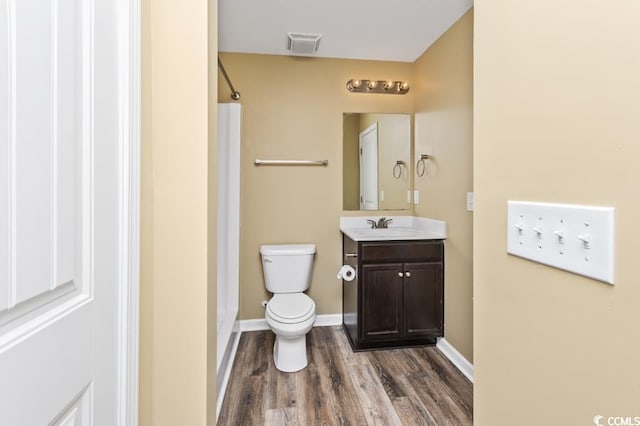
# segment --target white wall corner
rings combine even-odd
[[[437,343],[437,347],[445,357],[447,357],[459,370],[467,379],[473,383],[474,366],[444,338],[440,338]]]

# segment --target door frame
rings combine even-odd
[[[140,37],[141,25],[140,0],[118,0],[117,5],[119,11],[118,34],[119,59],[118,64],[119,86],[119,158],[120,166],[119,175],[120,186],[119,249],[121,254],[118,287],[118,340],[117,417],[119,425],[136,425],[138,421],[139,367],[139,312],[140,290],[139,270],[140,248],[140,172],[141,166],[140,89]]]

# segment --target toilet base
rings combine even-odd
[[[284,372],[295,372],[304,369],[308,364],[306,345],[306,333],[296,337],[284,337],[277,334],[274,346],[273,355],[274,363],[277,369]]]
[[[313,326],[316,318],[315,309],[306,319],[301,322],[289,323],[284,323],[274,320],[269,314],[269,310],[266,311],[265,318],[267,323],[276,336],[274,345],[273,354],[274,364],[279,371],[286,372],[295,372],[304,369],[308,364],[306,341],[306,336]]]

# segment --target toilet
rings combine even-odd
[[[306,334],[311,330],[316,318],[316,309],[314,301],[303,292],[309,288],[316,249],[315,244],[298,244],[294,245],[264,245],[260,247],[266,289],[274,294],[268,302],[265,311],[265,319],[269,326],[276,336],[273,353],[274,362],[277,369],[284,372],[293,372],[298,371],[306,367],[308,363],[306,347]]]

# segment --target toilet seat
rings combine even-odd
[[[304,293],[288,293],[284,294],[277,294],[273,296],[271,300],[267,303],[266,312],[273,320],[286,324],[292,324],[304,322],[315,315],[315,304],[313,300]]]

